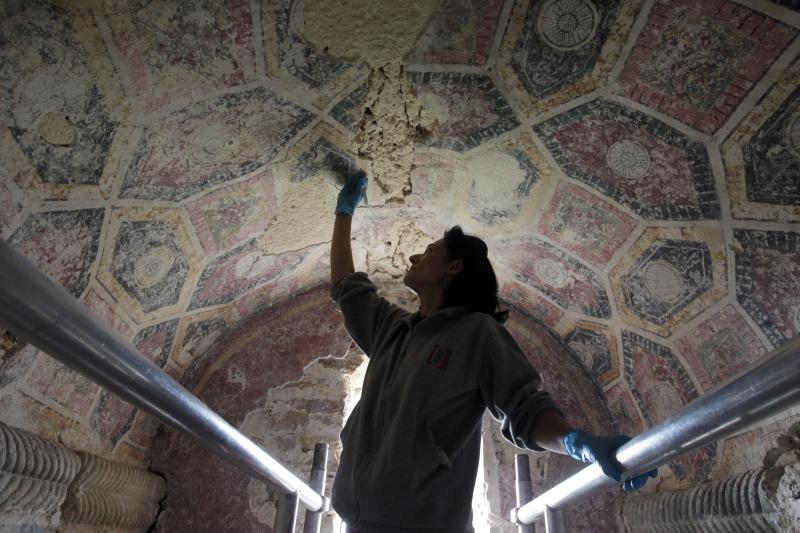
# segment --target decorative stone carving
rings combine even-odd
[[[108,528],[128,528],[145,530],[154,522],[159,511],[159,501],[166,495],[166,482],[159,476],[130,466],[124,465],[84,452],[78,452],[81,462],[81,469],[70,487],[70,491],[62,508],[62,527],[65,532],[73,530],[85,531],[83,526],[87,525]]]
[[[0,422],[0,530],[51,532],[128,531],[145,531],[154,523],[159,510],[159,503],[166,493],[166,483],[160,476],[84,452],[75,452],[64,446],[23,430],[11,427]]]
[[[729,531],[736,532],[763,531],[776,531],[771,517],[776,511],[768,497],[764,487],[764,469],[750,471],[715,482],[698,485],[686,491],[671,491],[630,499],[623,504],[623,516],[630,530],[643,533],[658,531],[660,533],[691,531],[704,532]]]
[[[795,423],[788,431],[786,435],[778,439],[778,446],[766,453],[763,468],[751,470],[718,481],[696,485],[688,490],[663,492],[642,497],[630,498],[623,504],[623,515],[629,529],[638,533],[658,532],[665,533],[690,531],[697,532],[773,532],[798,531],[800,524],[800,495],[797,490],[800,473],[800,423]]]
[[[69,485],[78,473],[80,462],[79,457],[68,449],[31,433],[10,427],[0,422],[0,530],[6,531],[10,529],[25,531],[54,531],[58,525],[60,514],[60,507],[66,498]]]

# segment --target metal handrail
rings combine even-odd
[[[617,450],[616,460],[623,468],[625,478],[651,469],[770,417],[800,402],[800,335],[776,349],[735,376],[694,400],[668,419],[635,437]],[[603,474],[598,464],[592,464],[524,505],[511,511],[511,519],[513,523],[530,524],[540,517],[557,512],[606,488],[618,484]]]
[[[326,506],[326,499],[289,471],[251,440],[236,429],[100,321],[79,301],[46,275],[4,240],[0,238],[0,326],[138,407],[197,442],[215,454],[281,493],[294,494],[312,511],[322,511]]]

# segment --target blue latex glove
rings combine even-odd
[[[601,468],[604,474],[618,482],[621,480],[621,471],[618,465],[612,459],[617,449],[632,438],[625,435],[609,436],[598,436],[579,430],[574,430],[565,434],[562,441],[565,450],[569,456],[576,460],[588,463],[597,463]],[[625,480],[623,487],[626,491],[641,489],[646,483],[648,477],[655,478],[657,474],[657,468],[644,474]]]
[[[357,206],[361,202],[367,187],[368,179],[365,171],[358,171],[347,176],[345,184],[339,193],[336,207],[335,214],[345,214],[352,217]]]

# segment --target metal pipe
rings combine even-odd
[[[276,505],[276,513],[273,526],[273,533],[294,533],[296,522],[298,509],[299,497],[297,493],[292,494],[281,494]]]
[[[324,443],[316,443],[314,451],[313,462],[309,485],[313,490],[324,496],[326,483],[328,455],[329,449],[328,444]],[[318,511],[306,510],[303,533],[320,533],[323,512],[328,510],[324,508]]]
[[[280,492],[298,493],[304,504],[313,510],[323,509],[323,498],[202,402],[100,321],[79,301],[45,275],[4,240],[0,238],[0,326],[72,368],[202,445],[217,455]]]
[[[739,430],[770,417],[800,402],[800,335],[789,341],[726,382],[693,401],[662,423],[642,433],[621,447],[616,454],[616,460],[623,468],[625,478],[666,463],[679,456],[728,436]],[[598,465],[592,464],[520,508],[512,510],[512,518],[522,523],[531,523],[544,514],[547,507],[562,509],[616,483],[604,475]]]
[[[517,508],[521,507],[531,500],[532,496],[532,484],[530,474],[529,455],[521,453],[515,455],[516,500]],[[535,533],[534,525],[530,524],[518,524],[518,533]]]
[[[546,506],[544,514],[545,522],[545,527],[546,533],[563,533],[565,529],[563,513],[561,509],[555,509]]]

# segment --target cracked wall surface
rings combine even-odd
[[[343,360],[349,341],[325,293],[333,206],[345,172],[361,167],[371,176],[366,201],[354,218],[353,245],[357,268],[367,270],[387,296],[414,309],[415,297],[398,283],[409,257],[456,223],[487,240],[504,304],[513,311],[509,329],[548,378],[547,386],[586,426],[602,422],[588,400],[574,402],[582,389],[610,416],[597,428],[635,433],[650,427],[800,333],[800,5],[795,1],[745,0],[445,0],[414,3],[287,0],[80,2],[35,0],[0,4],[0,235],[146,356],[238,425],[269,400],[270,390],[300,380],[311,361]],[[0,420],[82,450],[139,466],[156,462],[171,473],[170,497],[189,490],[194,447],[180,444],[172,463],[166,436],[152,450],[159,423],[30,346],[5,341],[0,364]],[[755,468],[798,413],[795,409],[665,466],[645,491],[674,490]],[[511,451],[486,436],[487,484],[494,516],[507,517]],[[542,489],[564,477],[576,465],[547,454],[536,459]],[[541,323],[567,347],[570,364],[558,366],[537,354],[543,336]],[[266,507],[233,506],[245,515],[241,528],[261,528]],[[343,412],[338,402],[321,437],[333,438]],[[241,484],[243,479],[217,466],[207,476]],[[587,502],[586,514],[616,502]],[[322,372],[320,390],[339,390]],[[222,494],[202,513],[230,503]],[[174,511],[163,520],[189,520]],[[278,436],[253,430],[266,442]],[[287,397],[283,413],[297,409]]]

